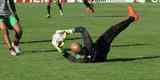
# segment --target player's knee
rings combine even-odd
[[[21,27],[19,23],[17,23],[13,26],[13,30],[18,33],[22,33],[22,31]]]
[[[17,33],[21,36],[23,33],[23,31],[21,30]]]
[[[23,33],[22,29],[20,29],[16,31],[15,30],[16,34],[18,34],[20,37]]]

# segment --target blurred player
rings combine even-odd
[[[16,11],[15,5],[13,0],[1,0],[0,3],[0,29],[2,33],[3,37],[4,45],[7,49],[8,47],[8,49],[10,53],[10,55],[15,56],[19,53],[21,52],[20,49],[19,44],[22,34],[22,30],[19,23],[19,19],[17,14]],[[8,30],[13,30],[15,33],[14,41],[12,42],[10,38],[10,36]]]
[[[65,1],[66,0],[58,0],[57,4],[59,8],[59,12],[62,17],[63,15],[63,8]],[[50,18],[51,16],[51,8],[53,1],[54,0],[48,0],[47,9],[47,17]]]
[[[83,0],[83,4],[84,3],[86,7],[85,11],[89,14],[96,12],[95,11],[94,7],[92,2],[95,0]]]
[[[61,51],[60,47],[59,47],[58,46],[58,44],[60,44],[64,42],[64,38],[63,36],[59,36],[59,38],[55,38],[52,40],[55,40],[53,44],[57,43],[57,48],[58,48],[59,48],[59,51],[64,53],[64,57],[68,59],[69,61],[74,62],[83,62],[81,63],[88,62],[102,62],[106,61],[106,58],[110,50],[112,41],[124,30],[132,23],[135,21],[137,21],[139,18],[139,16],[135,11],[131,5],[129,5],[128,8],[128,13],[129,17],[127,19],[120,22],[114,25],[113,25],[100,36],[99,37],[94,44],[91,37],[89,33],[86,29],[87,28],[81,27],[76,27],[72,29],[68,30],[62,30],[61,31],[69,33],[81,33],[83,40],[83,44],[81,44],[78,42],[72,42],[69,48],[63,51]]]

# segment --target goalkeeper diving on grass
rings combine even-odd
[[[128,14],[130,16],[126,19],[114,25],[113,25],[100,36],[99,37],[96,41],[97,42],[93,42],[91,37],[89,33],[85,27],[81,27],[81,26],[73,28],[74,29],[62,30],[57,30],[55,34],[53,36],[52,43],[55,48],[61,53],[63,53],[63,56],[67,59],[72,62],[89,63],[99,62],[103,62],[107,60],[107,56],[111,48],[111,44],[114,39],[115,38],[132,23],[138,20],[139,18],[139,16],[133,8],[133,6],[132,5],[128,5]],[[72,42],[69,47],[69,49],[67,49],[61,50],[62,45],[63,47],[64,41],[65,39],[67,34],[72,34],[75,33],[80,33],[83,39],[83,43],[81,44],[78,42]]]

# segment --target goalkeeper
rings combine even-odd
[[[55,35],[53,37],[53,42],[52,40],[53,45],[57,48],[59,52],[63,52],[64,53],[64,57],[68,59],[69,61],[74,62],[79,62],[83,63],[92,62],[102,62],[106,61],[107,54],[109,53],[111,46],[111,44],[115,37],[121,32],[127,28],[130,24],[139,19],[139,15],[136,13],[131,5],[129,5],[128,8],[128,15],[129,15],[128,19],[122,21],[117,24],[114,25],[103,33],[97,40],[94,44],[90,35],[87,30],[83,27],[77,27],[73,29],[67,30],[61,30],[57,31]],[[63,51],[59,48],[64,44],[64,40],[66,36],[67,33],[81,33],[83,40],[83,47],[80,43],[76,42],[73,42],[70,46],[70,48]]]

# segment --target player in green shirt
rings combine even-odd
[[[8,49],[10,53],[10,55],[15,56],[22,51],[20,51],[19,43],[22,36],[22,29],[19,23],[19,19],[17,14],[16,11],[15,4],[13,0],[0,0],[0,29],[2,33],[3,37],[4,45],[7,49],[8,47]],[[9,31],[7,30],[13,30],[15,32],[15,36],[13,42],[12,41],[9,35]]]

